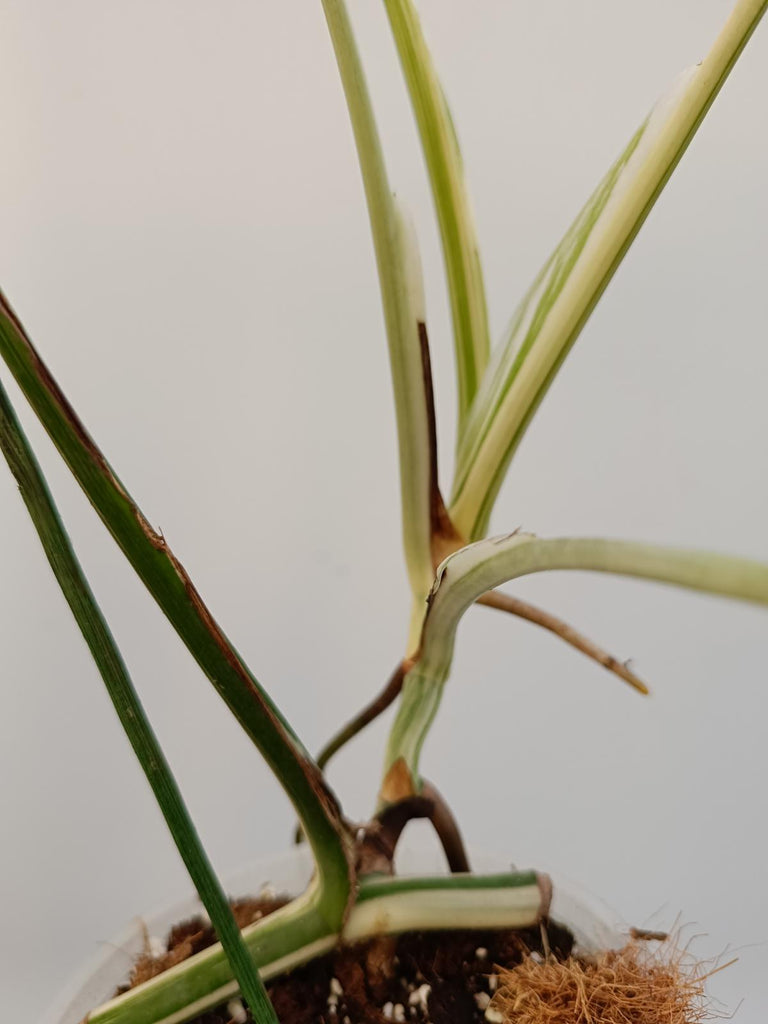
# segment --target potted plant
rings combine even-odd
[[[271,979],[348,943],[420,930],[536,928],[549,919],[550,881],[533,872],[483,876],[470,873],[460,836],[446,803],[420,774],[420,753],[450,672],[456,628],[465,611],[477,601],[534,621],[590,656],[639,690],[645,688],[633,671],[548,613],[495,590],[504,582],[549,569],[579,569],[641,577],[759,603],[768,603],[768,567],[723,555],[591,538],[541,539],[519,529],[487,539],[488,519],[508,464],[549,385],[755,27],[766,4],[740,0],[704,61],[684,75],[644,122],[606,175],[521,303],[507,336],[490,357],[482,276],[456,136],[413,6],[404,0],[386,4],[419,127],[440,226],[454,329],[458,387],[458,443],[453,489],[449,492],[439,467],[426,314],[418,249],[408,216],[392,196],[361,65],[343,3],[325,0],[324,7],[351,115],[365,186],[380,279],[397,411],[405,557],[413,599],[408,639],[384,691],[314,761],[228,640],[161,532],[152,527],[64,397],[7,301],[2,302],[0,349],[14,377],[114,538],[189,649],[286,789],[315,858],[316,872],[306,893],[240,932],[209,863],[101,614],[80,569],[28,443],[4,394],[0,422],[1,443],[59,582],[93,654],[222,945],[214,945],[90,1012],[90,1022],[181,1021],[201,1015],[241,991],[256,1021],[275,1019],[260,978]],[[398,709],[390,735],[376,812],[368,823],[352,827],[321,773],[330,755],[397,697]],[[448,856],[452,876],[404,880],[392,875],[393,852],[405,822],[424,815],[432,821]]]

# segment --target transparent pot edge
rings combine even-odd
[[[79,1024],[90,1010],[104,1002],[127,977],[132,963],[145,949],[148,938],[164,938],[173,925],[195,915],[205,915],[196,894],[176,900],[149,914],[136,918],[110,941],[101,944],[101,948],[62,992],[41,1019],[41,1024]],[[552,918],[570,927],[578,948],[584,951],[622,947],[628,939],[628,928],[618,915],[599,899],[571,880],[556,872],[553,876]],[[269,887],[278,893],[298,894],[308,883],[313,867],[310,851],[302,845],[271,857],[262,858],[224,876],[225,889],[234,897],[258,893]],[[398,853],[397,868],[399,874],[444,874],[446,870],[441,854],[434,848],[406,842]],[[495,853],[472,850],[470,855],[474,871],[483,872],[509,870],[512,866],[508,858]]]

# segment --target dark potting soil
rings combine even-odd
[[[513,968],[529,952],[544,954],[542,930],[532,928],[512,931],[450,931],[411,933],[398,937],[383,937],[353,946],[343,947],[267,984],[267,988],[281,1024],[442,1024],[486,1024],[485,1011],[495,990],[496,968]],[[198,918],[176,926],[169,936],[166,957],[144,957],[137,963],[131,983],[135,985],[215,942],[211,928]],[[247,900],[232,904],[241,927],[283,905],[279,901]],[[545,929],[549,951],[562,960],[570,954],[574,941],[568,930],[550,922]],[[192,1024],[233,1024],[241,1014],[239,1001],[199,1016]]]

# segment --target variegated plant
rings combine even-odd
[[[521,575],[552,569],[580,569],[646,578],[768,605],[768,566],[726,556],[618,541],[574,538],[542,539],[518,532],[484,540],[491,509],[513,455],[547,389],[768,5],[768,0],[739,0],[704,61],[683,74],[638,129],[573,223],[515,312],[505,336],[491,351],[481,266],[454,126],[411,0],[384,0],[420,133],[440,230],[453,323],[458,387],[457,472],[446,504],[439,485],[431,375],[419,253],[412,225],[392,195],[362,67],[343,0],[322,0],[346,95],[364,182],[381,288],[397,416],[405,557],[412,594],[411,624],[404,651],[386,688],[313,760],[224,634],[163,537],[151,527],[59,389],[5,298],[0,303],[0,348],[5,362],[107,527],[192,654],[270,765],[294,805],[317,866],[308,891],[272,916],[239,932],[102,615],[83,575],[41,473],[5,393],[0,388],[0,442],[58,581],[88,645],[221,943],[96,1009],[87,1018],[93,1024],[179,1024],[240,991],[258,1022],[275,1020],[262,981],[333,948],[377,933],[450,926],[512,927],[535,923],[548,909],[549,881],[533,872],[484,877],[468,874],[458,829],[436,792],[419,774],[419,755],[449,676],[456,628],[465,610],[476,601],[494,605],[547,627],[637,688],[645,688],[629,669],[553,616],[493,589]],[[330,756],[399,695],[399,708],[389,739],[377,812],[368,827],[356,831],[347,821],[321,773]],[[392,854],[404,822],[414,816],[432,817],[454,873],[448,877],[400,879],[391,876]]]

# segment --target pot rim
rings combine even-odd
[[[146,937],[165,936],[173,925],[194,915],[206,916],[197,896],[188,892],[187,897],[169,901],[151,913],[135,918],[110,941],[102,942],[99,951],[90,957],[41,1018],[41,1024],[79,1024],[91,1009],[105,1001],[126,976],[133,961],[145,949]],[[585,951],[620,947],[626,943],[629,929],[616,912],[582,886],[557,871],[553,873],[552,918],[564,924],[573,932],[577,948]],[[291,848],[281,854],[260,858],[223,875],[225,889],[235,895],[260,892],[267,886],[279,892],[299,893],[306,885],[314,868],[310,850],[304,845]],[[446,874],[446,869],[442,855],[438,849],[406,839],[397,853],[396,864],[399,874]],[[511,869],[509,858],[491,852],[470,849],[470,857],[475,871],[482,873]]]

